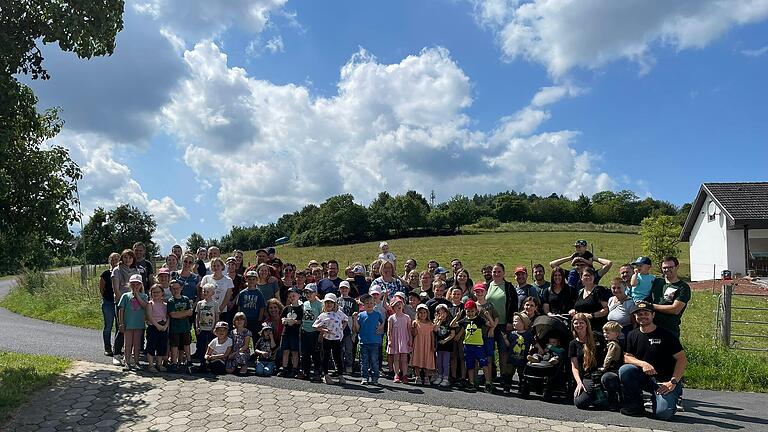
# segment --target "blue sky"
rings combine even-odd
[[[207,237],[221,237],[234,224],[264,223],[335,194],[350,192],[365,205],[382,189],[396,194],[412,188],[427,196],[433,188],[440,202],[459,192],[467,195],[512,189],[539,194],[590,195],[602,189],[627,190],[680,204],[692,200],[702,181],[765,181],[768,126],[768,86],[768,1],[590,1],[438,0],[384,2],[253,0],[222,1],[129,0],[114,56],[83,61],[52,46],[44,49],[52,80],[31,82],[43,107],[62,106],[66,127],[53,142],[66,146],[86,173],[80,185],[85,212],[129,202],[156,215],[159,227],[156,239],[166,249],[196,231]]]

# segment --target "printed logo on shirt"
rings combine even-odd
[[[678,288],[674,288],[670,287],[665,290],[664,294],[664,298],[668,301],[673,301]]]
[[[661,339],[655,338],[651,338],[653,339],[649,339],[649,343],[651,346],[656,345],[661,345],[662,341]]]

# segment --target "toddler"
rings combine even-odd
[[[163,372],[166,370],[162,365],[162,359],[166,357],[168,345],[168,337],[167,306],[163,296],[163,289],[159,284],[155,284],[150,288],[151,300],[147,303],[146,316],[149,325],[146,332],[147,343],[146,341],[145,351],[147,358],[149,372]]]
[[[561,342],[559,338],[554,336],[548,338],[546,346],[542,347],[538,341],[532,349],[534,353],[528,356],[527,359],[529,363],[547,363],[552,366],[559,364],[562,360],[566,350],[561,346]]]
[[[399,297],[395,297],[392,302],[391,306],[395,312],[387,319],[388,326],[387,331],[387,354],[391,356],[394,374],[394,382],[398,383],[402,382],[408,384],[408,379],[407,375],[408,363],[407,358],[412,349],[411,326],[411,319],[403,311],[404,301]]]
[[[233,373],[237,370],[241,374],[247,374],[247,363],[250,357],[250,347],[252,340],[252,333],[247,328],[247,320],[244,312],[238,312],[234,315],[233,322],[233,328],[231,332],[232,346],[232,351],[229,356],[227,363],[227,373]]]
[[[207,370],[218,375],[226,374],[226,361],[230,356],[232,349],[232,341],[228,336],[228,323],[221,321],[215,325],[214,333],[216,337],[210,341],[207,347],[203,362],[205,366],[201,369]]]
[[[512,319],[513,330],[507,333],[503,333],[503,341],[509,352],[508,363],[504,369],[504,392],[508,395],[511,391],[511,381],[516,371],[518,375],[519,391],[521,395],[525,396],[525,388],[523,380],[523,370],[527,362],[526,354],[529,352],[534,337],[529,329],[530,323],[530,319],[525,313],[515,312]]]
[[[631,298],[636,301],[649,300],[650,298],[652,285],[656,275],[650,274],[652,262],[650,258],[641,256],[632,264],[635,268],[630,281],[631,289]]]
[[[396,262],[396,256],[390,251],[388,243],[385,241],[381,241],[379,247],[381,252],[378,256],[378,259],[388,261],[392,263],[394,268],[397,269]]]
[[[329,372],[329,365],[332,357],[338,373],[338,384],[344,384],[345,380],[343,375],[344,369],[341,354],[341,342],[343,338],[343,333],[348,321],[348,317],[338,309],[338,300],[335,294],[329,293],[324,296],[323,303],[322,312],[313,323],[313,327],[321,333],[323,338],[323,357],[322,361],[323,381],[327,384],[331,384],[332,382]]]
[[[623,363],[622,350],[619,342],[618,341],[622,328],[620,324],[614,321],[608,321],[603,327],[603,333],[606,343],[606,355],[600,372],[608,371],[612,371],[616,372]]]
[[[254,352],[258,358],[256,366],[256,376],[268,377],[271,376],[274,369],[275,361],[275,350],[277,346],[275,342],[271,325],[268,323],[263,323],[260,333],[260,337],[254,344]]]
[[[417,305],[417,315],[416,320],[412,321],[411,331],[413,339],[413,352],[411,360],[411,365],[414,370],[414,375],[416,380],[421,379],[421,384],[426,386],[426,381],[430,376],[435,368],[435,344],[434,325],[429,319],[429,308],[424,304]],[[424,371],[424,376],[420,376],[422,368]]]
[[[360,360],[362,380],[361,385],[372,384],[378,384],[380,370],[379,365],[379,360],[381,353],[382,337],[384,330],[384,318],[378,311],[374,310],[374,301],[372,296],[365,294],[360,299],[364,308],[363,312],[353,314],[353,331],[359,334],[360,340]]]

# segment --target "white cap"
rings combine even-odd
[[[336,295],[332,293],[329,293],[325,295],[323,299],[323,302],[327,301],[331,301],[335,303],[337,302],[337,297]]]
[[[340,282],[339,287],[340,288],[342,287],[351,288],[349,282],[345,280]]]
[[[129,279],[129,283],[133,283],[135,282],[143,284],[143,280],[141,275],[137,274],[133,274]]]
[[[371,287],[369,291],[370,294],[382,294],[382,291],[380,287],[376,286],[372,287]]]
[[[381,243],[380,241],[379,248],[385,247],[383,246],[388,246],[388,243],[386,241],[382,241]]]

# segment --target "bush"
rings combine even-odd
[[[487,229],[496,229],[501,226],[501,222],[493,217],[484,216],[479,219],[475,224],[478,228]]]

